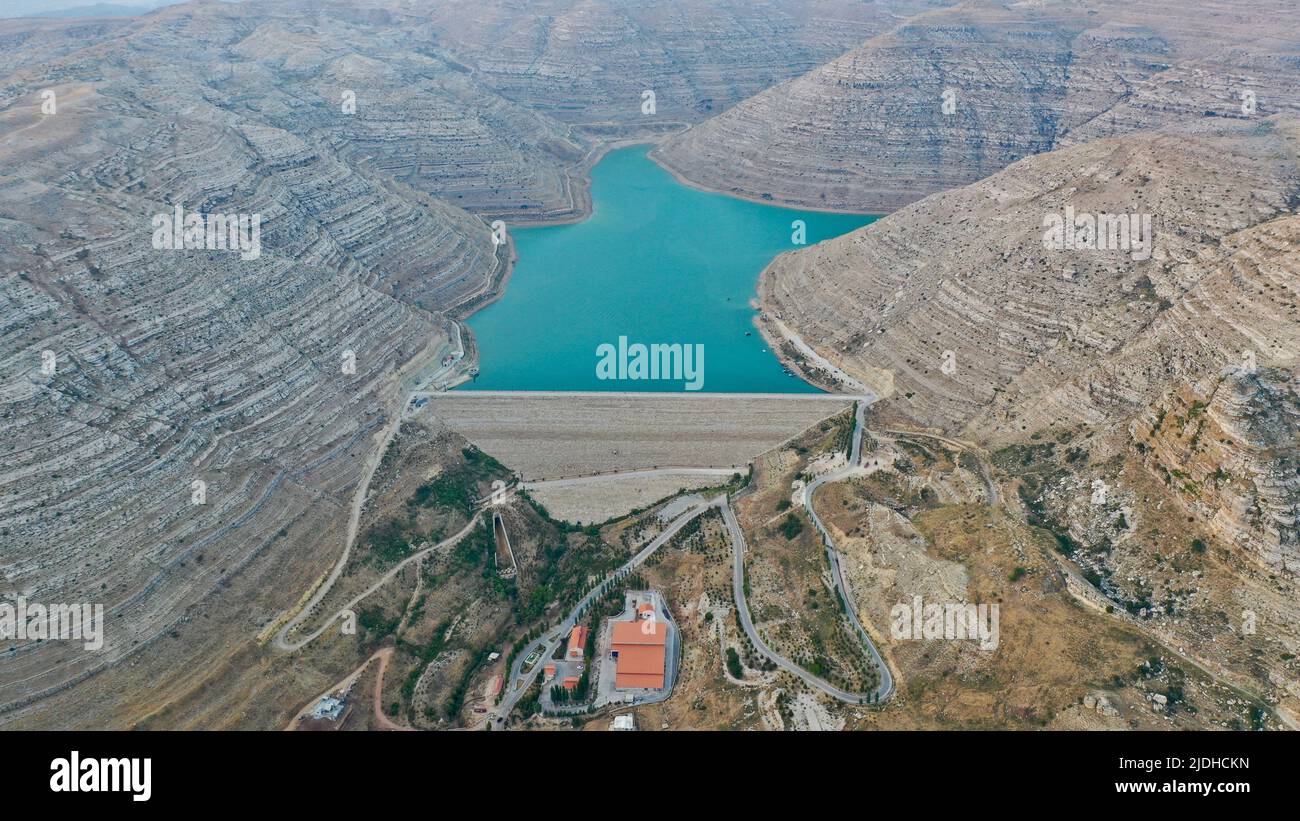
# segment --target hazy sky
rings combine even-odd
[[[36,15],[43,15],[48,12],[57,12],[62,10],[103,4],[138,9],[143,8],[148,9],[176,3],[184,0],[0,0],[0,18]]]

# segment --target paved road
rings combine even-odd
[[[564,621],[527,645],[518,655],[512,665],[504,687],[504,695],[497,706],[489,715],[489,722],[495,728],[501,728],[517,702],[529,689],[545,665],[545,661],[552,656],[560,643],[565,641],[577,622],[578,614],[585,608],[603,591],[604,582],[587,594],[569,613]],[[720,496],[711,501],[695,505],[672,522],[665,530],[607,578],[623,573],[640,565],[668,541],[689,522],[710,509],[726,503],[726,496]],[[540,657],[528,674],[523,675],[522,668],[524,661],[533,651],[541,647]]]
[[[589,391],[465,390],[439,391],[422,390],[414,392],[413,396],[432,396],[474,399],[487,397],[518,398],[554,398],[561,399],[584,398],[649,399],[669,397],[689,399],[693,398],[735,400],[758,399],[811,400],[842,402],[866,398],[869,394],[815,393],[743,393],[691,392]]]
[[[803,501],[805,509],[821,535],[832,574],[852,625],[880,672],[880,682],[875,692],[876,702],[882,702],[892,695],[894,687],[892,675],[880,654],[859,620],[857,609],[841,564],[840,557],[829,532],[815,510],[813,500],[817,488],[826,483],[842,480],[865,472],[861,465],[861,443],[865,428],[865,415],[868,402],[859,402],[855,414],[855,425],[849,463],[846,467],[818,478],[806,485],[803,491]]]
[[[624,471],[614,471],[586,476],[567,478],[528,480],[520,484],[526,489],[545,487],[549,488],[588,484],[615,479],[661,475],[696,475],[729,477],[738,473],[743,474],[747,470],[747,466],[719,468],[683,467],[665,467],[650,469],[636,469]]]
[[[746,548],[744,537],[729,504],[723,504],[722,514],[733,545],[733,591],[742,627],[757,651],[781,669],[798,677],[810,686],[841,701],[857,704],[869,702],[871,693],[853,693],[837,687],[773,651],[759,635],[752,622],[744,590],[744,559]],[[881,672],[881,685],[876,691],[882,701],[892,692],[893,684],[888,669],[875,652],[875,647],[867,642]]]
[[[876,703],[886,701],[893,692],[894,684],[891,672],[860,622],[833,541],[811,504],[815,490],[826,482],[838,481],[864,472],[860,465],[862,436],[864,431],[867,400],[858,403],[855,413],[855,426],[849,462],[846,467],[818,478],[803,488],[803,503],[811,519],[821,534],[834,581],[845,605],[849,620],[880,673],[879,686],[871,693],[853,693],[838,688],[771,650],[759,636],[752,623],[744,591],[744,555],[746,548],[744,536],[729,505],[723,504],[722,513],[733,544],[733,589],[743,628],[757,649],[780,668],[797,676],[810,685],[839,700],[854,703],[867,703],[873,695]]]
[[[867,407],[875,399],[870,399],[856,403],[855,416],[855,427],[849,461],[849,466],[857,466],[861,464],[861,445],[863,434],[865,430],[865,416]]]

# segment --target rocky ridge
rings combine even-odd
[[[1255,119],[1300,111],[1300,40],[1290,4],[1272,0],[1230,5],[1188,0],[1175,11],[1167,3],[1091,2],[1010,3],[974,2],[920,14],[806,75],[774,87],[664,143],[654,156],[688,180],[715,190],[797,206],[880,213],[893,210],[932,193],[975,182],[1023,157],[1060,147],[1196,119]]]

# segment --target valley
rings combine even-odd
[[[9,729],[602,729],[630,714],[640,729],[1295,729],[1300,720],[1300,386],[1300,64],[1296,16],[1280,1],[1154,3],[791,0],[777,3],[435,2],[270,0],[238,5],[198,0],[127,17],[0,21],[0,601],[103,602],[109,625],[102,651],[54,640],[0,644],[0,726]],[[599,378],[600,344],[704,345],[702,379]],[[203,241],[159,247],[155,218],[183,212],[257,218],[259,255]],[[997,640],[901,633],[896,607],[997,605]],[[663,664],[665,694],[599,681],[616,656]],[[618,620],[649,595],[655,645],[616,640]],[[1109,215],[1134,215],[1151,246]]]

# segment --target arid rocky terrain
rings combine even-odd
[[[50,601],[104,600],[113,626],[104,653],[90,654],[34,643],[6,650],[0,698],[7,719],[59,726],[71,712],[48,697],[78,684],[73,702],[101,705],[78,721],[123,727],[247,653],[252,614],[290,609],[307,584],[345,543],[350,500],[409,391],[458,348],[450,320],[492,296],[509,269],[509,247],[493,244],[487,221],[500,214],[530,217],[571,216],[584,210],[585,171],[602,140],[677,127],[833,57],[922,5],[899,2],[897,12],[831,1],[752,9],[699,3],[630,10],[610,4],[555,3],[552,14],[530,17],[511,4],[271,3],[243,6],[197,1],[136,18],[0,22],[1,261],[3,265],[3,452],[0,580],[5,596]],[[155,218],[178,206],[188,213],[260,216],[260,254],[155,248]],[[140,698],[124,683],[134,676],[162,683]],[[658,115],[641,113],[644,89],[658,89]],[[761,37],[739,35],[762,12]]]
[[[856,605],[898,682],[896,694],[880,709],[829,699],[768,662],[738,628],[729,583],[731,551],[719,520],[704,518],[697,532],[660,554],[642,573],[677,603],[677,620],[686,636],[681,678],[672,700],[636,711],[639,727],[652,730],[703,727],[752,730],[927,729],[1179,729],[1280,727],[1256,679],[1243,687],[1186,657],[1187,646],[1154,640],[1142,620],[1104,611],[1075,583],[1051,533],[1004,509],[981,474],[987,470],[996,489],[1009,479],[996,462],[981,467],[982,457],[927,435],[882,433],[889,420],[869,415],[868,474],[824,487],[815,498],[846,563]],[[830,419],[756,460],[751,493],[736,505],[752,548],[745,575],[754,622],[765,641],[833,680],[854,686],[863,658],[846,634],[823,554],[804,510],[791,502],[791,493],[835,451],[835,423]],[[892,608],[917,596],[927,602],[976,601],[1000,607],[998,640],[988,648],[975,641],[926,641],[894,636]],[[1278,651],[1274,641],[1261,635],[1242,642],[1241,659]],[[603,730],[606,719],[596,718],[585,726]],[[538,719],[537,726],[560,726],[557,719]]]
[[[1282,603],[1294,595],[1300,493],[1296,354],[1300,333],[1295,206],[1300,196],[1295,123],[1278,117],[1251,128],[1228,126],[1194,133],[1149,132],[1098,141],[1029,158],[972,186],[931,196],[851,235],[776,260],[760,286],[765,307],[839,367],[889,396],[882,405],[902,420],[988,448],[1029,447],[1049,475],[1020,489],[1037,522],[1056,528],[1102,589],[1213,657],[1228,634],[1239,631],[1243,612],[1270,611],[1270,630],[1282,649],[1261,659],[1270,681],[1295,695],[1291,658],[1299,635],[1294,608]],[[1134,261],[1132,253],[1044,250],[1042,215],[1061,212],[1068,204],[1082,212],[1152,213],[1156,227],[1151,259]],[[1169,568],[1168,560],[1196,540],[1226,561],[1232,572],[1211,582],[1189,567]],[[1217,640],[1200,633],[1208,625],[1183,610],[1207,591],[1219,601],[1203,617],[1216,624]]]
[[[572,221],[588,213],[587,173],[605,148],[628,140],[658,141],[653,156],[689,184],[779,204],[891,214],[855,233],[777,257],[759,280],[760,329],[789,365],[823,387],[871,390],[869,473],[819,489],[815,501],[841,549],[856,608],[899,683],[884,710],[833,703],[765,664],[738,627],[726,530],[716,512],[705,513],[640,572],[669,598],[686,640],[675,698],[638,710],[643,726],[757,728],[1270,728],[1300,725],[1300,385],[1300,23],[1285,0],[1142,2],[732,2],[269,0],[255,4],[187,3],[135,18],[0,21],[0,601],[105,602],[110,627],[101,653],[54,641],[0,645],[0,727],[284,728],[316,696],[343,682],[357,694],[342,729],[477,727],[515,653],[665,526],[657,503],[680,488],[729,484],[731,476],[662,475],[512,495],[498,510],[519,568],[505,574],[481,505],[496,483],[661,466],[754,469],[734,509],[752,547],[745,570],[758,629],[781,651],[849,686],[869,685],[806,513],[791,507],[797,486],[844,445],[837,402],[693,399],[651,407],[609,398],[556,411],[550,399],[435,398],[415,413],[411,391],[470,373],[478,353],[459,320],[507,288],[513,246],[494,241],[490,222]],[[912,595],[1003,603],[1005,642],[996,653],[892,640],[889,608]],[[260,251],[158,248],[155,217],[187,213],[258,215]],[[1150,251],[1045,247],[1046,218],[1075,213],[1149,216]],[[354,604],[361,630],[344,636],[332,619]],[[536,700],[515,707],[516,727],[536,709]]]
[[[1260,20],[1246,10],[1236,18],[1245,29],[1203,25],[1218,12],[1212,9],[1179,38],[1220,38],[1234,48],[1197,47],[1198,68],[1171,68],[1127,94],[1116,115],[1095,116],[1036,149],[1041,151],[969,184],[924,197],[862,230],[776,259],[760,281],[764,331],[775,342],[796,333],[818,356],[886,398],[878,411],[896,427],[930,430],[1003,455],[1001,469],[1024,474],[1009,499],[1025,521],[1049,529],[1110,607],[1128,609],[1153,634],[1195,651],[1200,664],[1267,689],[1295,722],[1297,693],[1294,663],[1300,630],[1293,602],[1300,545],[1300,435],[1296,353],[1300,346],[1297,125],[1288,95],[1298,86],[1282,77],[1295,60],[1279,59],[1297,42],[1281,16],[1266,36],[1238,42]],[[1150,248],[1059,248],[1044,240],[1052,215],[1146,214],[1152,225]],[[1258,74],[1274,107],[1246,112],[1227,95],[1239,74],[1209,68],[1217,58],[1277,68]],[[896,200],[873,199],[890,178],[868,174],[844,190],[846,198],[891,207],[924,194],[917,189]],[[816,72],[734,108],[732,122],[758,101],[803,106],[798,83],[820,81]],[[676,165],[674,151],[728,122],[723,116],[663,147],[664,160]],[[860,90],[840,82],[817,110],[856,104]],[[784,145],[778,155],[827,168],[811,145]],[[778,188],[778,200],[806,202],[796,187]],[[737,159],[743,138],[716,136]],[[809,375],[835,383],[816,362],[806,362]],[[1257,634],[1270,648],[1242,649]],[[781,348],[798,365],[801,354],[785,343]]]
[[[1285,0],[1223,3],[1191,1],[1175,4],[1156,2],[982,2],[978,0],[917,15],[820,68],[767,90],[665,142],[654,155],[687,181],[712,189],[783,204],[874,212],[893,210],[926,195],[979,180],[1025,156],[1109,136],[1198,119],[1242,119],[1300,112],[1300,46],[1292,5]],[[1249,94],[1251,114],[1242,112]]]

